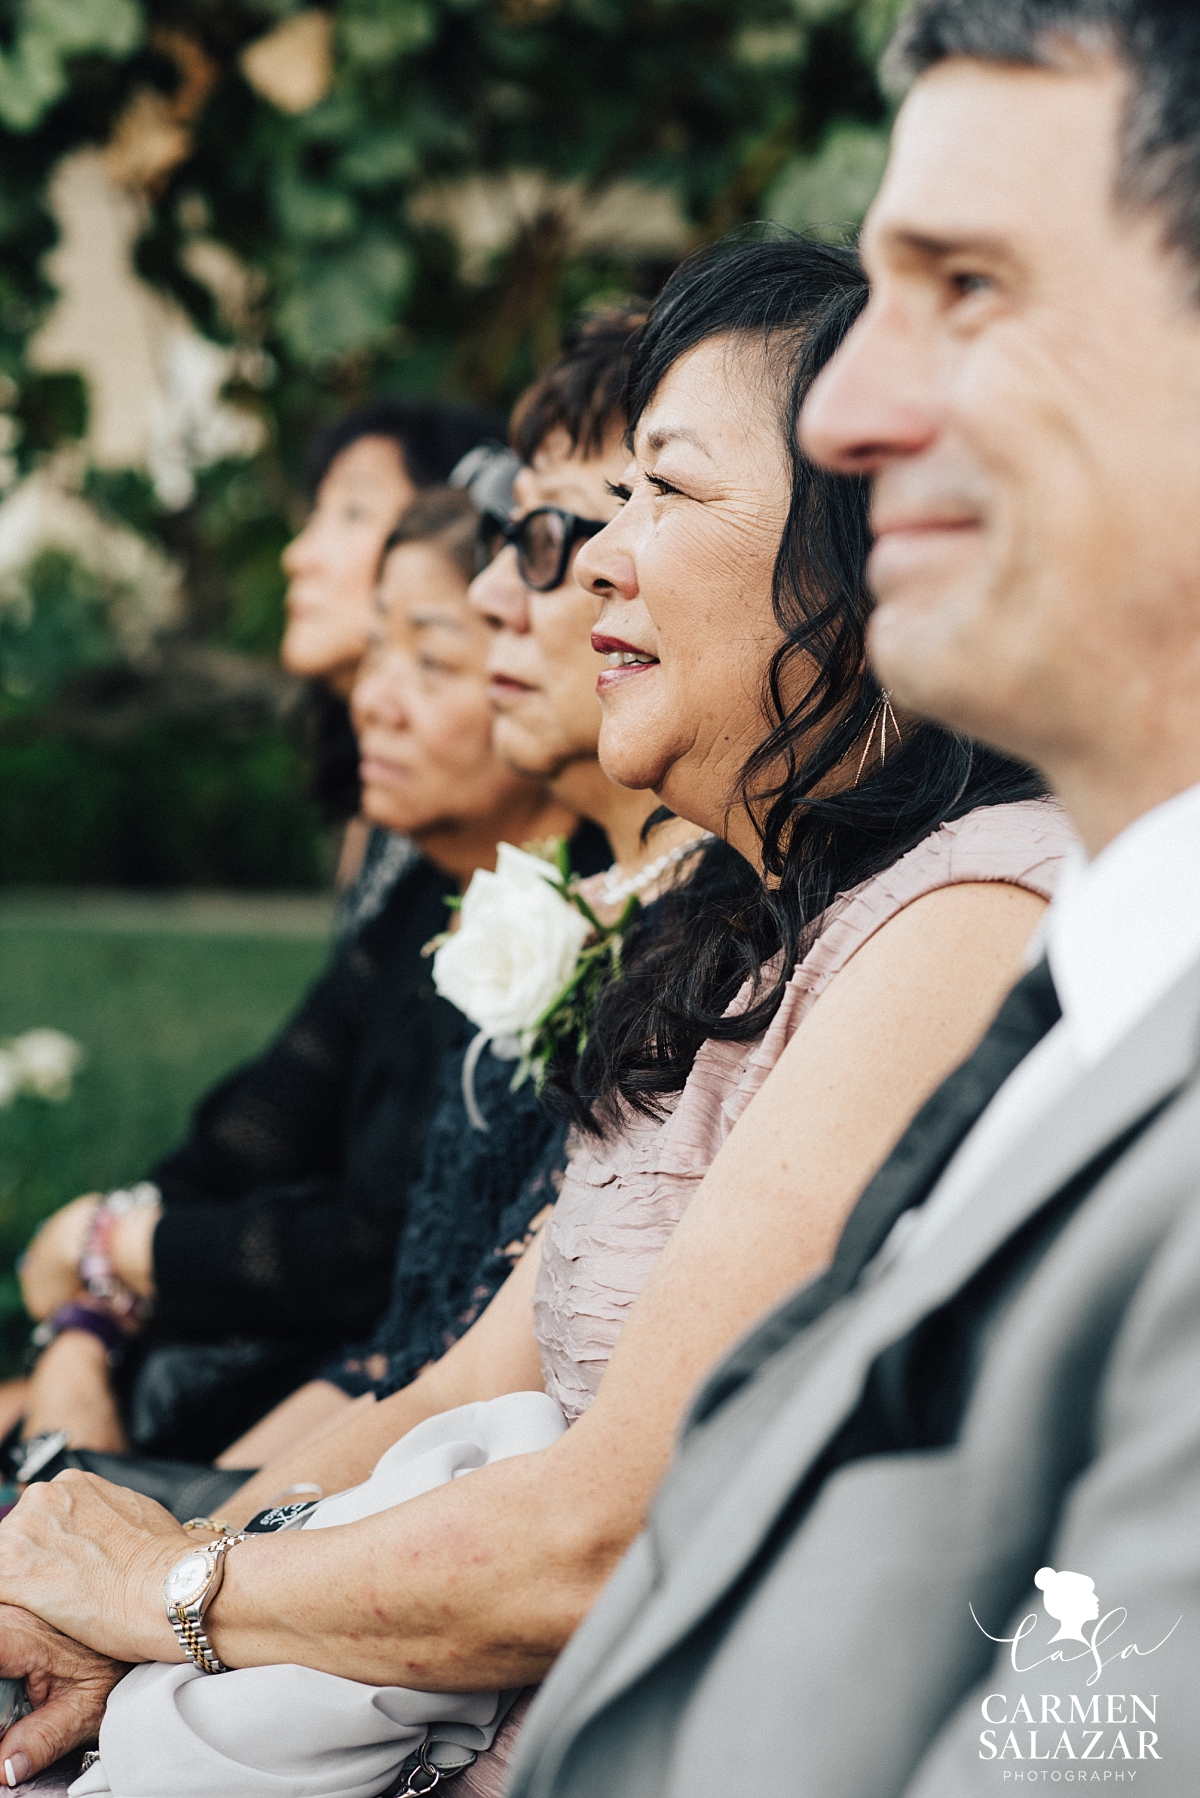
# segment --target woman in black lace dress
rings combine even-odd
[[[419,1173],[412,1186],[388,1304],[372,1332],[346,1331],[347,1345],[320,1366],[320,1375],[221,1457],[223,1466],[242,1469],[287,1453],[315,1426],[364,1393],[382,1397],[406,1385],[466,1331],[510,1273],[553,1203],[565,1159],[566,1123],[540,1105],[533,1081],[512,1089],[513,1064],[484,1051],[473,1068],[473,1096],[487,1131],[473,1127],[462,1092],[465,1043],[445,1053],[437,1073]],[[509,760],[520,764],[530,778],[542,778],[605,826],[624,873],[635,872],[692,831],[670,819],[648,835],[645,822],[656,805],[652,795],[631,793],[605,780],[595,759],[600,716],[594,692],[596,658],[590,647],[591,605],[573,582],[570,553],[551,588],[530,589],[515,551],[503,548],[471,592],[494,631],[491,664],[508,689],[498,736]],[[516,443],[527,463],[539,462],[542,445],[559,434],[581,457],[586,491],[558,495],[582,517],[615,509],[606,484],[623,428],[622,387],[638,311],[626,308],[590,321],[572,348],[526,397],[517,413]],[[714,843],[700,860],[691,882],[698,903],[709,908],[740,874],[726,846]],[[143,1486],[180,1506],[179,1516],[222,1504],[237,1475],[223,1487],[197,1467],[193,1484],[173,1497],[158,1484]],[[518,483],[526,507],[545,497],[522,476]],[[132,1484],[134,1473],[105,1464],[104,1475]],[[654,904],[643,913],[639,935],[653,932]],[[365,750],[372,746],[368,723],[359,715]],[[591,868],[576,855],[580,873],[595,873]]]
[[[105,1246],[119,1287],[154,1304],[154,1313],[110,1388],[107,1360],[115,1307],[81,1291],[60,1215],[37,1242],[24,1270],[30,1307],[64,1325],[34,1371],[25,1434],[67,1428],[75,1446],[210,1456],[301,1380],[336,1343],[368,1329],[383,1306],[439,1060],[471,1033],[463,1018],[434,992],[421,948],[446,922],[445,899],[494,856],[496,839],[538,837],[571,828],[572,815],[549,799],[544,785],[518,777],[493,758],[484,679],[485,632],[465,607],[465,588],[474,564],[475,513],[464,494],[438,489],[411,508],[386,563],[381,589],[388,668],[364,674],[360,725],[373,742],[365,802],[378,822],[410,830],[420,847],[377,916],[343,947],[273,1045],[203,1100],[186,1141],[149,1171],[149,1204],[120,1214]],[[390,712],[386,676],[390,671],[404,690]],[[75,1203],[95,1230],[96,1201]]]

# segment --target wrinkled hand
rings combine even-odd
[[[79,1296],[82,1290],[78,1275],[78,1262],[84,1248],[100,1195],[88,1193],[53,1214],[41,1227],[26,1251],[18,1273],[23,1301],[31,1316],[40,1321],[64,1304]]]
[[[189,1548],[188,1536],[165,1509],[152,1500],[87,1473],[69,1470],[48,1482],[29,1486],[14,1510],[0,1524],[0,1604],[20,1605],[67,1635],[103,1655],[127,1662],[150,1660],[181,1662],[184,1658],[166,1617],[161,1591],[168,1570]]]
[[[31,1778],[74,1748],[95,1743],[109,1693],[129,1667],[85,1648],[21,1608],[0,1604],[0,1678],[24,1678],[34,1714],[17,1721],[0,1740],[0,1759],[11,1762],[18,1782]]]

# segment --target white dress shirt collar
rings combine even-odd
[[[1136,820],[1089,863],[1078,849],[1063,866],[1041,938],[1045,946],[1063,1013],[1075,1050],[1085,1065],[1095,1064],[1132,1026],[1200,954],[1200,784],[1177,795]]]

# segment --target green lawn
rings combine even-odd
[[[22,1096],[0,1113],[0,1376],[12,1371],[26,1328],[9,1271],[40,1217],[81,1192],[138,1179],[150,1161],[178,1137],[193,1102],[211,1081],[258,1048],[288,1012],[327,954],[327,907],[308,901],[137,899],[35,900],[6,895],[0,902],[0,1039],[43,1025],[63,1030],[83,1044],[88,1059],[63,1104]]]

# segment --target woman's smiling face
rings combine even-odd
[[[575,578],[601,602],[592,642],[608,661],[596,684],[603,711],[599,756],[608,776],[624,786],[651,789],[678,814],[727,836],[746,855],[757,855],[756,834],[740,806],[729,812],[743,765],[767,732],[762,696],[770,659],[784,638],[772,610],[772,576],[790,500],[790,462],[781,424],[779,386],[761,339],[724,334],[693,347],[669,369],[639,421],[625,485],[630,496],[617,518],[578,551]]]

